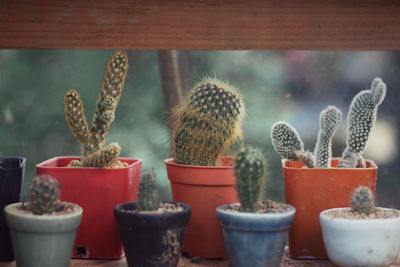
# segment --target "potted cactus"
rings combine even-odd
[[[172,267],[177,266],[181,252],[183,240],[186,230],[186,226],[189,220],[191,212],[191,207],[187,204],[172,202],[159,202],[155,180],[155,174],[151,171],[146,171],[141,178],[139,189],[137,193],[137,202],[130,202],[116,205],[114,210],[116,219],[119,226],[125,252],[127,260],[128,266],[143,267],[153,266],[154,267]]]
[[[262,267],[267,266],[276,267],[280,266],[283,251],[285,246],[288,230],[292,222],[296,210],[290,205],[269,200],[258,202],[265,173],[265,160],[261,152],[251,147],[247,147],[238,153],[234,165],[234,171],[236,179],[236,187],[237,193],[240,203],[228,204],[217,208],[217,216],[222,227],[230,266],[237,267],[243,267],[247,266],[258,267]]]
[[[376,183],[377,167],[373,161],[363,159],[362,154],[366,148],[369,135],[376,119],[377,109],[384,99],[386,91],[386,85],[381,79],[375,78],[372,83],[371,89],[362,91],[353,98],[348,115],[348,135],[345,149],[341,158],[332,158],[332,138],[341,120],[341,114],[340,110],[332,106],[327,107],[320,115],[320,130],[314,153],[304,150],[304,146],[296,130],[286,122],[279,122],[273,125],[271,135],[275,150],[283,157],[282,163],[284,178],[286,203],[293,205],[297,210],[292,226],[289,232],[289,245],[291,258],[313,258],[326,259],[327,255],[323,243],[319,222],[319,212],[329,208],[349,206],[350,196],[357,187],[363,185],[375,192]]]
[[[1,157],[0,160],[0,261],[11,261],[14,259],[8,227],[7,227],[4,216],[4,206],[21,201],[22,183],[23,185],[25,167],[26,159],[22,157]]]
[[[400,210],[375,207],[373,195],[369,188],[361,186],[357,188],[352,196],[350,208],[335,208],[322,211],[319,217],[322,229],[324,243],[330,260],[335,264],[339,266],[363,266],[367,267],[382,266],[388,266],[394,262],[400,251]]]
[[[76,203],[82,206],[85,211],[77,236],[76,243],[74,247],[74,257],[83,258],[117,259],[123,257],[123,248],[113,214],[113,209],[116,204],[135,200],[140,177],[141,161],[137,159],[119,158],[120,148],[116,142],[105,146],[105,140],[115,115],[115,111],[119,101],[128,69],[128,59],[126,53],[121,51],[115,51],[109,60],[99,92],[96,108],[91,124],[87,123],[81,98],[77,91],[72,89],[67,92],[64,98],[64,110],[66,121],[74,136],[81,144],[82,157],[56,157],[36,165],[37,173],[53,175],[61,183],[63,190],[61,196],[62,200]]]
[[[5,218],[10,230],[11,238],[17,266],[41,267],[46,266],[69,267],[76,233],[82,217],[82,209],[79,205],[67,202],[59,201],[60,185],[56,180],[48,175],[34,177],[30,186],[30,203],[16,203],[5,206]]]
[[[194,86],[187,95],[173,111],[171,116],[172,126],[172,153],[174,158],[165,160],[169,179],[171,183],[172,195],[174,201],[186,203],[192,207],[192,215],[188,227],[183,249],[191,256],[199,256],[205,258],[226,258],[223,238],[221,228],[218,223],[215,212],[217,207],[225,204],[237,202],[234,186],[235,180],[233,173],[232,157],[223,157],[224,153],[236,142],[242,140],[242,130],[241,126],[245,112],[241,97],[237,89],[214,78],[205,78]]]

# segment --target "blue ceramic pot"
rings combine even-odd
[[[217,216],[223,229],[223,233],[230,266],[235,267],[243,267],[247,266],[251,267],[266,266],[271,267],[280,266],[282,255],[285,245],[288,231],[294,217],[295,208],[289,204],[289,211],[281,213],[267,214],[261,214],[242,212],[232,212],[224,210],[230,206],[239,205],[238,203],[221,206],[217,208]]]

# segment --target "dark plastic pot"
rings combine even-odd
[[[87,168],[65,168],[72,159],[81,159],[78,157],[57,157],[36,165],[38,174],[47,174],[51,175],[61,183],[61,200],[78,204],[83,208],[84,212],[75,243],[73,257],[78,258],[103,259],[117,259],[122,258],[124,254],[121,240],[113,212],[114,207],[118,204],[136,200],[136,195],[139,184],[141,168],[141,160],[135,159],[120,158],[120,161],[129,163],[129,167],[117,169]]]
[[[187,225],[191,214],[191,208],[188,204],[176,203],[183,206],[184,210],[176,213],[156,214],[129,212],[137,209],[137,204],[133,202],[116,205],[114,211],[116,219],[119,226],[128,266],[143,267],[168,267],[177,266],[181,252],[182,245],[186,230]]]
[[[217,216],[223,229],[223,233],[228,256],[229,265],[232,267],[245,267],[249,266],[254,267],[278,267],[280,264],[286,241],[289,228],[293,220],[296,209],[289,205],[289,211],[280,213],[268,214],[261,214],[242,212],[232,212],[224,210],[231,205],[240,205],[237,203],[222,206],[217,208]]]
[[[18,157],[2,157],[1,159],[2,161],[0,171],[0,261],[10,261],[14,260],[12,247],[8,228],[5,221],[4,214],[4,207],[9,204],[16,203],[21,201],[21,197],[22,187],[24,176],[26,158]]]

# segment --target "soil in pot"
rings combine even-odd
[[[117,222],[120,228],[121,237],[123,242],[126,257],[129,266],[141,266],[146,267],[151,266],[160,267],[177,266],[181,252],[183,240],[186,230],[186,226],[189,220],[191,212],[191,208],[187,204],[170,202],[163,202],[157,211],[144,211],[138,212],[136,202],[131,202],[117,205],[114,210]]]

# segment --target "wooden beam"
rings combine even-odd
[[[316,0],[303,1],[289,0],[282,1],[274,0],[167,0],[92,0],[88,1],[38,0],[0,0],[0,48],[122,49],[304,49],[363,50],[400,49],[400,2],[395,0],[328,0],[324,1]]]

